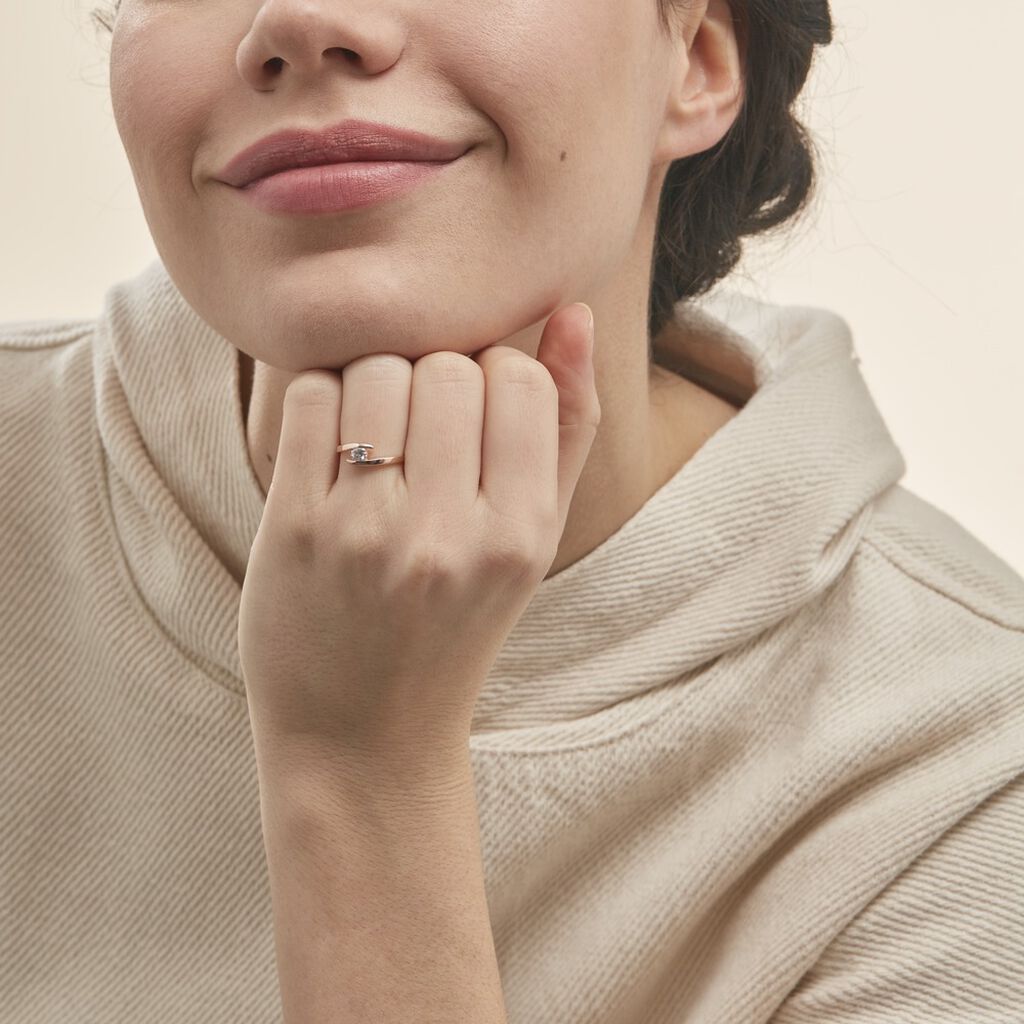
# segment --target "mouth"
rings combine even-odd
[[[376,160],[354,160],[334,161],[325,163],[295,164],[268,173],[256,178],[240,187],[241,191],[251,190],[271,180],[279,180],[291,182],[303,180],[322,180],[322,175],[315,172],[331,172],[332,178],[338,174],[344,174],[354,181],[368,172],[377,172],[385,169],[397,171],[405,170],[407,166],[442,166],[454,161]],[[295,173],[300,171],[313,172],[313,174],[301,175]]]
[[[301,169],[335,167],[346,163],[374,165],[387,163],[448,164],[465,154],[472,145],[441,139],[413,130],[365,121],[349,120],[320,130],[289,129],[269,135],[236,155],[217,175],[219,181],[242,189],[285,172]]]
[[[266,213],[296,215],[314,215],[348,212],[378,204],[405,194],[435,178],[442,172],[461,162],[460,158],[444,161],[384,160],[370,161],[344,161],[338,163],[289,168],[261,177],[238,189],[236,193]]]

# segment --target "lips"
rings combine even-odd
[[[449,162],[463,155],[470,148],[467,143],[446,141],[417,131],[362,120],[348,120],[321,130],[287,129],[265,137],[236,155],[217,175],[218,179],[235,187],[242,188],[258,180],[288,169],[357,161],[400,161]]]

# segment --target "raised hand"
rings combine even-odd
[[[337,372],[317,369],[300,374],[287,388],[277,461],[245,577],[239,617],[239,650],[258,755],[333,761],[340,755],[464,747],[481,687],[496,656],[554,561],[575,489],[594,440],[601,415],[594,381],[592,316],[586,306],[574,303],[548,318],[536,359],[508,346],[491,345],[472,357],[449,351],[429,353],[414,362],[390,353],[361,357]],[[404,453],[404,462],[377,466],[352,465],[336,450],[340,442],[373,442],[369,457]]]

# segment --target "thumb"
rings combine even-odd
[[[558,507],[560,536],[564,530],[570,504],[596,435],[601,413],[594,375],[593,356],[594,332],[592,311],[584,303],[576,303],[555,312],[549,319],[543,332],[536,357],[546,368],[557,386],[559,399]]]

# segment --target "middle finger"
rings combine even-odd
[[[485,383],[484,371],[471,357],[451,351],[436,351],[422,356],[414,364],[406,452],[405,475],[411,498],[418,504],[452,510],[471,507],[478,499],[481,470],[481,441],[484,417]]]

